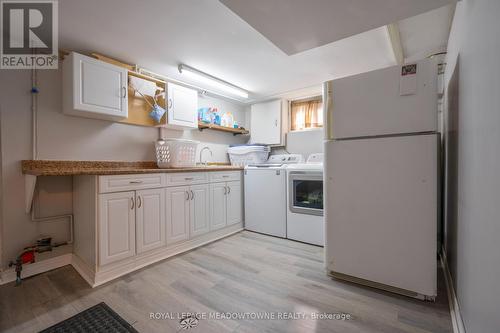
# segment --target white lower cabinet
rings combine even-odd
[[[135,230],[136,221],[135,210],[135,191],[110,193],[99,195],[99,264],[103,265],[134,256],[135,252],[136,237]]]
[[[216,230],[226,226],[226,197],[227,189],[225,183],[217,183],[213,184],[210,184],[210,230]]]
[[[241,181],[233,181],[231,182],[226,182],[210,184],[210,230],[216,230],[226,226],[242,222],[242,196]]]
[[[136,191],[136,241],[137,253],[141,253],[165,246],[166,242],[166,234],[165,227],[166,223],[165,218],[165,192],[163,188],[156,189],[140,190]]]
[[[210,206],[209,193],[209,184],[204,184],[202,185],[197,185],[191,186],[190,191],[191,195],[190,212],[190,237],[194,237],[199,236],[206,233],[210,231],[209,204]]]
[[[243,226],[243,215],[241,171],[224,171],[211,174],[201,172],[193,173],[152,174],[93,176],[74,176],[73,181],[74,247],[75,263],[77,270],[91,285],[95,286],[154,262],[199,246],[241,230]]]
[[[190,205],[189,198],[190,200],[189,186],[182,186],[180,187],[172,187],[166,189],[166,212],[167,210],[166,229],[167,245],[169,245],[189,239],[189,225]]]
[[[209,223],[209,188],[208,184],[200,184],[202,185],[185,186],[166,188],[166,195],[167,221],[167,246],[210,232]]]
[[[227,225],[231,225],[242,222],[243,212],[243,195],[242,190],[241,181],[234,181],[230,182],[227,182],[227,187],[228,191],[227,196]]]

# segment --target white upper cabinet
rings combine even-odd
[[[286,105],[286,101],[277,100],[266,102],[251,105],[250,124],[251,143],[256,143],[280,146],[284,144],[284,134],[286,130],[284,126],[286,123],[286,110],[283,110]]]
[[[86,56],[73,52],[63,61],[63,112],[66,114],[85,117],[112,120],[122,120],[128,117],[127,75],[128,75],[127,69],[117,66]]]
[[[168,83],[167,88],[168,121],[167,122],[169,126],[180,127],[198,128],[198,118],[197,114],[198,106],[198,92],[195,90],[171,83]]]

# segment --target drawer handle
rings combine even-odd
[[[131,201],[131,210],[133,210],[135,205],[134,199],[132,196]]]
[[[229,175],[224,175],[221,177],[225,178],[229,178]]]
[[[144,182],[142,181],[139,180],[135,181],[130,181],[129,184],[140,184]]]
[[[195,179],[192,177],[188,177],[184,178],[187,182],[188,181]]]

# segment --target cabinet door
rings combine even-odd
[[[99,194],[99,218],[98,223],[99,227],[99,264],[103,265],[136,255],[135,254],[135,191],[123,192],[103,194]]]
[[[219,229],[226,226],[226,194],[227,192],[226,183],[215,183],[210,185],[210,230],[214,230]]]
[[[207,233],[210,229],[209,207],[210,203],[209,198],[209,185],[201,185],[191,186],[190,191],[191,195],[190,212],[190,237],[195,237]]]
[[[242,187],[240,181],[227,182],[227,225],[230,225],[242,222],[242,213],[243,204]]]
[[[157,189],[141,190],[136,192],[136,239],[137,253],[145,252],[160,247],[165,246],[166,233],[165,226],[166,222],[165,215],[165,189]]]
[[[273,145],[278,145],[282,144],[281,139],[282,139],[281,122],[281,100],[273,100],[275,101],[253,104],[251,107],[250,124],[251,122],[250,128],[251,136],[250,141],[253,143],[259,143]]]
[[[189,187],[185,186],[180,187],[172,187],[166,189],[166,230],[166,236],[167,246],[189,239],[189,212],[190,204],[189,197],[190,199]]]
[[[100,115],[105,118],[108,117],[112,119],[122,119],[127,118],[128,114],[127,77],[128,74],[126,69],[113,65],[82,55],[76,53],[72,53],[73,68],[72,67],[73,83],[73,91],[68,93],[73,93],[73,112],[70,111],[71,114],[91,117],[88,113]]]
[[[168,83],[168,124],[170,125],[188,127],[197,128],[198,126],[197,120],[198,98],[198,94],[196,90],[191,89],[174,84]]]

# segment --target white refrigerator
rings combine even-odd
[[[437,293],[437,229],[438,207],[438,149],[439,135],[437,131],[437,64],[431,60],[426,60],[407,66],[397,66],[326,82],[323,88],[325,120],[325,156],[324,167],[325,263],[328,273],[334,277],[422,299],[433,300]]]

